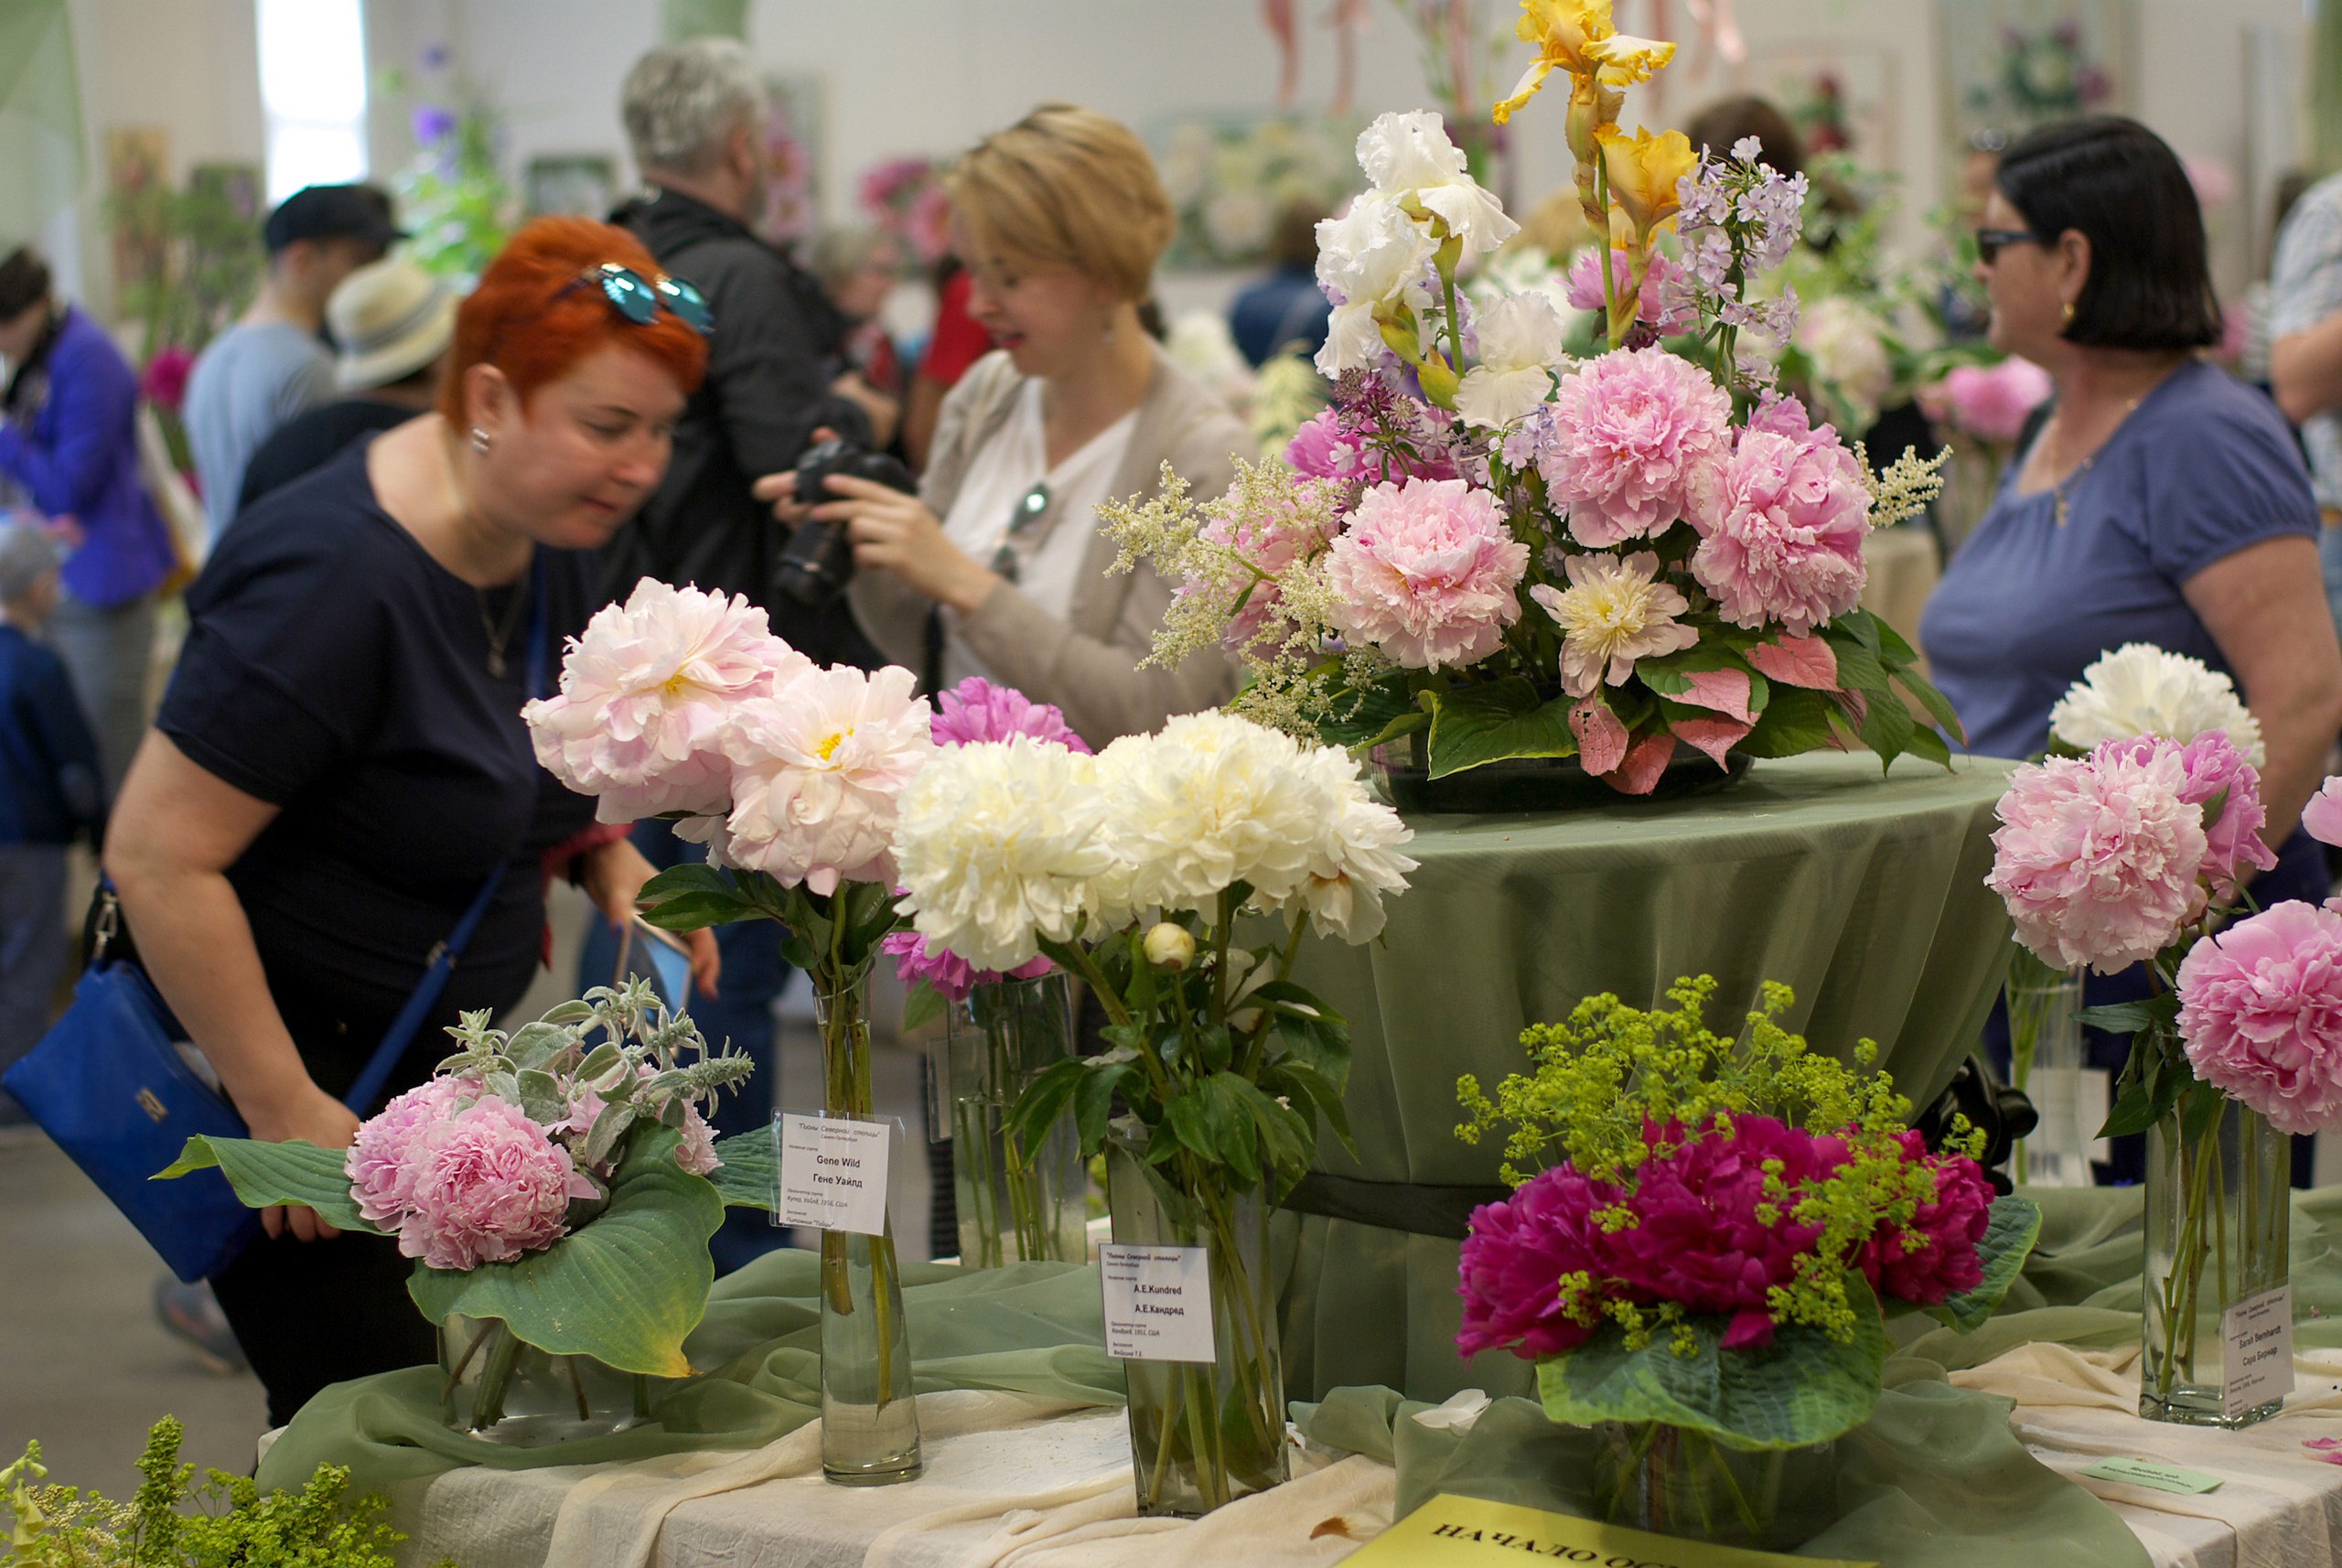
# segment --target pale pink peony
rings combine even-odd
[[[2326,779],[2319,789],[2303,808],[2300,825],[2313,837],[2326,844],[2342,845],[2342,775]]]
[[[1955,429],[1982,440],[2003,444],[2016,440],[2031,413],[2052,394],[2054,387],[2047,371],[2029,360],[2013,356],[1992,367],[1963,365],[1950,371],[1925,401],[1940,408]]]
[[[728,805],[732,770],[724,747],[730,725],[741,703],[771,694],[814,666],[768,629],[766,613],[742,597],[669,585],[646,576],[623,606],[610,605],[596,612],[564,656],[558,696],[531,702],[523,710],[539,762],[577,792],[598,797],[597,816],[605,822],[628,822],[671,811],[719,812]]]
[[[723,1164],[715,1153],[715,1132],[695,1104],[687,1104],[683,1127],[680,1130],[682,1141],[675,1153],[676,1163],[684,1172],[702,1176],[708,1176]]]
[[[2342,913],[2288,900],[2194,945],[2178,970],[2179,1030],[2187,1058],[2197,1077],[2261,1115],[2283,1133],[2310,1134],[2326,1129],[2342,1115]]]
[[[1859,463],[1825,425],[1801,440],[1766,430],[1745,434],[1725,471],[1713,525],[1691,558],[1693,575],[1715,598],[1724,618],[1750,630],[1778,625],[1793,635],[1810,632],[1857,606],[1865,579],[1863,542],[1870,530],[1868,492]]]
[[[1004,741],[1019,733],[1087,756],[1091,748],[1065,721],[1062,712],[1053,704],[1034,703],[1014,688],[999,685],[978,676],[968,676],[949,691],[938,694],[929,731],[939,746]]]
[[[1731,400],[1706,372],[1692,362],[1656,347],[1606,354],[1561,379],[1537,444],[1536,460],[1553,506],[1567,511],[1569,533],[1582,545],[1599,549],[1664,531],[1679,518],[1690,519],[1702,532],[1731,448]]]
[[[2139,757],[2117,754],[2123,743],[2109,741],[2086,758],[2055,758],[2017,768],[1995,811],[2003,825],[1993,835],[1994,864],[1985,882],[2004,898],[2023,945],[2057,969],[2086,963],[2101,972],[2113,972],[2153,956],[2175,939],[2181,927],[2202,905],[2198,876],[2208,852],[2201,809],[2185,800],[2186,781],[2180,748],[2174,745]]]
[[[400,1252],[438,1269],[468,1270],[483,1262],[508,1262],[550,1244],[564,1233],[567,1208],[581,1181],[570,1155],[519,1108],[491,1096],[427,1128],[422,1135],[410,1206],[398,1235]]]
[[[1507,532],[1494,495],[1458,479],[1408,479],[1402,484],[1382,483],[1368,489],[1327,557],[1326,578],[1336,597],[1333,621],[1347,639],[1371,643],[1400,666],[1432,670],[1466,667],[1493,653],[1521,612],[1516,589],[1527,568],[1529,549]]]
[[[1587,698],[1600,684],[1621,685],[1631,676],[1638,660],[1684,650],[1698,641],[1697,629],[1673,618],[1689,611],[1689,603],[1674,586],[1656,580],[1660,564],[1656,553],[1641,552],[1624,556],[1572,554],[1563,563],[1570,585],[1565,591],[1543,584],[1531,587],[1531,596],[1565,632],[1559,660],[1563,689],[1574,698]]]
[[[2216,896],[2231,900],[2251,872],[2273,869],[2278,860],[2259,836],[2266,822],[2258,771],[2238,750],[2223,730],[2206,732],[2183,745],[2165,739],[2159,744],[2178,747],[2186,781],[2182,799],[2207,810],[2217,800],[2222,803],[2219,817],[2206,822],[2207,854],[2203,872]],[[2135,739],[2128,743],[2134,754],[2143,742]]]
[[[909,671],[889,665],[869,675],[850,667],[822,669],[802,676],[779,696],[749,703],[739,710],[730,740],[735,773],[733,808],[716,843],[728,862],[828,896],[844,880],[896,883],[890,847],[897,796],[934,752],[929,704],[913,694],[915,681]]]
[[[360,1127],[345,1157],[344,1167],[360,1214],[376,1226],[400,1224],[411,1206],[424,1143],[429,1131],[454,1114],[463,1101],[481,1094],[480,1085],[465,1079],[440,1076],[395,1097]]]

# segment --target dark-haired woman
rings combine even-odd
[[[1972,753],[2021,758],[2046,747],[2053,703],[2099,655],[2136,640],[2191,656],[2233,676],[2264,735],[2265,839],[2281,859],[2252,888],[2259,901],[2326,896],[2323,859],[2296,824],[2342,722],[2342,652],[2323,598],[2315,541],[2320,520],[2302,456],[2280,413],[2265,397],[2196,353],[2220,337],[2200,211],[2179,160],[2154,133],[2125,118],[2098,117],[2042,127],[2006,151],[1978,236],[1993,346],[2043,365],[2057,385],[2056,405],[1939,585],[1921,624],[1933,678],[1960,713]],[[2092,984],[2091,1001],[2113,1000],[2130,976]]]

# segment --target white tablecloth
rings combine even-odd
[[[404,1560],[427,1563],[451,1554],[468,1568],[1164,1568],[1174,1563],[1265,1568],[1308,1568],[1338,1562],[1392,1521],[1396,1473],[1367,1458],[1302,1455],[1293,1482],[1192,1522],[1135,1519],[1126,1428],[1122,1412],[1074,1409],[1015,1395],[960,1391],[919,1398],[927,1470],[916,1482],[883,1488],[835,1487],[820,1477],[817,1425],[751,1454],[692,1454],[618,1466],[450,1472],[403,1499],[414,1535]],[[2342,1352],[2307,1352],[2297,1359],[2298,1387],[2285,1415],[2239,1434],[2150,1424],[2136,1416],[2136,1352],[2084,1352],[2035,1344],[1952,1380],[2017,1400],[2015,1427],[2036,1456],[2107,1501],[2146,1545],[2158,1568],[2342,1568],[2342,1467],[2323,1461],[2304,1440],[2342,1434]],[[2224,1477],[2217,1492],[2186,1498],[2080,1477],[2080,1470],[2111,1455],[2150,1456]]]

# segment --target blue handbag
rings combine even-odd
[[[245,1138],[249,1131],[227,1100],[197,1072],[178,1048],[188,1036],[136,961],[106,952],[119,920],[109,887],[102,892],[95,950],[67,1011],[33,1050],[6,1072],[4,1086],[151,1243],[179,1279],[191,1283],[223,1271],[261,1230],[258,1213],[243,1205],[217,1168],[163,1183],[149,1179],[174,1162],[191,1135]],[[371,1111],[390,1075],[442,993],[450,972],[503,879],[502,865],[492,872],[450,936],[435,950],[424,973],[343,1101],[361,1119]]]

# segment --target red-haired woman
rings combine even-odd
[[[661,478],[673,424],[705,368],[704,307],[624,231],[579,219],[544,219],[516,234],[461,309],[441,409],[385,433],[249,510],[224,535],[187,598],[192,624],[174,679],[120,794],[105,858],[143,963],[257,1138],[347,1146],[360,1119],[340,1100],[491,873],[506,869],[446,990],[383,1091],[395,1094],[428,1075],[460,1010],[509,1008],[526,991],[543,948],[545,875],[566,870],[614,917],[628,912],[650,869],[627,839],[595,832],[591,802],[567,793],[536,765],[519,711],[594,608],[590,557]],[[324,1384],[432,1359],[433,1337],[403,1288],[410,1266],[388,1240],[340,1233],[301,1208],[268,1211],[261,1237],[213,1284],[280,1424]],[[714,944],[700,942],[695,968],[712,983]]]

